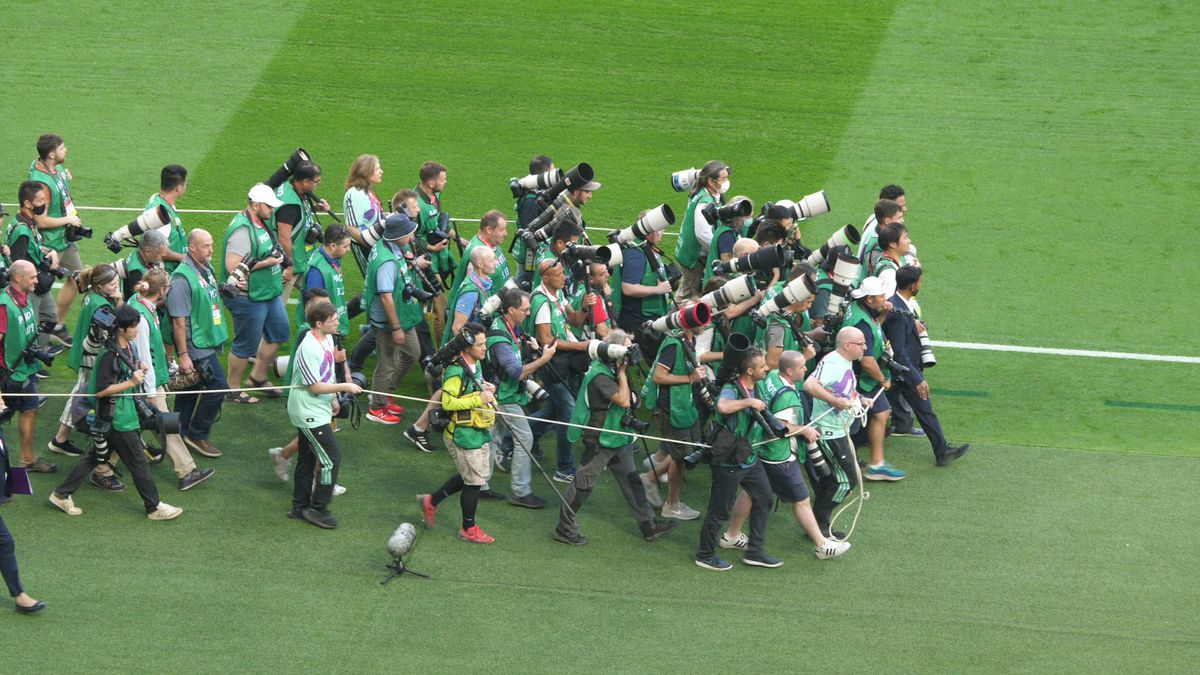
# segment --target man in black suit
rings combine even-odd
[[[921,286],[922,271],[920,267],[904,266],[896,272],[897,293],[890,298],[893,308],[881,328],[891,344],[895,361],[909,370],[894,377],[892,389],[910,404],[934,451],[938,466],[946,466],[967,452],[969,444],[953,447],[948,445],[935,412],[932,407],[929,385],[924,377],[917,323],[911,299],[918,294]]]
[[[20,613],[31,614],[45,608],[46,603],[32,598],[25,592],[20,582],[14,541],[2,518],[0,518],[0,574],[3,578],[14,601],[16,610]],[[9,483],[9,468],[8,447],[0,435],[0,500],[7,501],[12,492]],[[4,409],[4,403],[0,399],[0,410]]]

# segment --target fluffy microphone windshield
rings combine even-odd
[[[387,542],[387,548],[393,559],[398,560],[409,553],[414,544],[417,533],[415,527],[411,524],[406,522],[397,527]]]

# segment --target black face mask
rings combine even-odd
[[[33,207],[32,210],[35,215],[39,216],[43,215],[46,211],[47,205],[43,204],[43,205]]]

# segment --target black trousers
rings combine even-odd
[[[898,380],[893,380],[893,387],[887,390],[886,395],[892,411],[889,423],[895,434],[909,432],[914,428],[913,410],[901,394],[898,385]]]
[[[20,581],[17,560],[15,554],[15,544],[14,539],[5,524],[2,517],[0,517],[0,573],[3,577],[11,596],[15,597],[24,592]]]
[[[564,499],[570,506],[570,512],[565,505],[561,508],[557,530],[565,534],[577,535],[580,528],[576,519],[580,510],[593,491],[600,474],[608,467],[639,525],[644,528],[654,522],[654,512],[647,500],[645,490],[634,461],[637,445],[631,444],[618,448],[607,448],[600,445],[596,437],[586,435],[582,438],[585,449],[580,461],[581,465],[566,492]]]
[[[827,530],[832,518],[832,512],[837,505],[843,502],[853,489],[858,486],[858,468],[855,462],[850,441],[846,436],[838,438],[822,438],[818,443],[821,453],[831,470],[831,475],[819,478],[809,472],[812,483],[812,506],[815,518],[823,530]]]
[[[143,452],[139,432],[114,430],[105,435],[110,453],[115,453],[131,474],[136,489],[141,497],[147,513],[155,511],[160,501],[156,485],[150,474],[148,459]],[[61,498],[69,497],[81,486],[83,482],[102,461],[94,447],[77,462],[65,481],[54,490],[55,494]]]
[[[340,452],[331,425],[327,424],[314,428],[298,428],[299,438],[299,449],[294,478],[293,505],[294,510],[309,508],[319,511],[326,511],[332,498],[333,487],[336,482],[340,463]]]
[[[922,400],[914,385],[903,380],[894,380],[892,389],[888,393],[895,391],[897,396],[907,401],[925,433],[930,443],[936,457],[941,457],[949,448],[938,418],[932,407],[932,399]],[[910,422],[908,428],[913,427]],[[896,426],[901,429],[905,427]]]
[[[773,498],[768,478],[761,462],[757,461],[745,470],[739,466],[712,466],[712,484],[709,502],[701,530],[700,543],[696,555],[697,560],[706,560],[714,556],[721,527],[727,522],[739,486],[745,490],[752,502],[749,519],[750,531],[747,555],[762,555],[764,546],[766,529]]]
[[[363,372],[364,364],[367,359],[376,349],[376,331],[372,330],[368,330],[357,342],[348,359],[348,362],[351,372]]]

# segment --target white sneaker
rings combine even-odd
[[[701,513],[691,508],[682,502],[673,505],[669,504],[663,505],[661,515],[665,518],[671,518],[679,520],[693,520],[699,518]]]
[[[850,548],[851,544],[845,541],[837,541],[831,538],[826,538],[825,543],[821,546],[815,548],[815,553],[817,558],[822,560],[834,558],[842,555]]]
[[[173,506],[163,502],[160,502],[155,510],[147,514],[148,519],[158,521],[172,520],[182,514],[183,508]]]
[[[651,478],[642,473],[641,479],[647,499],[650,505],[656,508],[663,508],[663,500],[656,482]]]
[[[289,478],[289,471],[291,467],[291,463],[289,459],[283,457],[282,453],[283,447],[275,447],[268,450],[273,466],[274,471],[281,481],[287,482]]]
[[[722,534],[718,544],[721,548],[741,550],[746,550],[748,546],[748,538],[744,533],[740,533],[736,539],[732,539],[727,536],[727,534]]]
[[[339,484],[335,484],[332,491],[332,496],[339,496],[345,494],[347,491],[347,489]]]
[[[73,503],[72,495],[65,498],[60,498],[52,491],[48,499],[51,503],[69,515],[74,516],[82,515],[83,510],[77,507]]]

